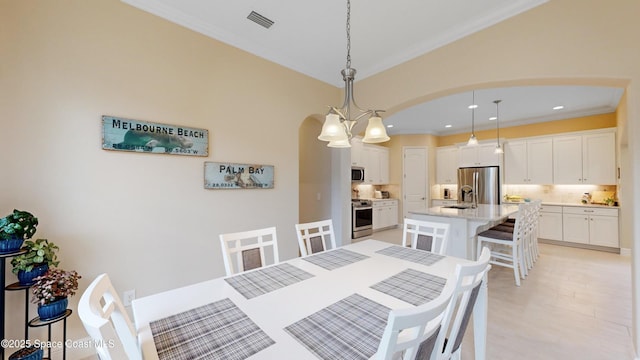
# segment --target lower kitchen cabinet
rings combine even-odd
[[[398,222],[398,200],[394,199],[395,200],[373,200],[373,231],[397,226]]]
[[[618,209],[614,209],[582,207],[563,207],[563,241],[616,248],[619,248]]]
[[[553,240],[559,241],[563,241],[563,207],[561,206],[543,205],[540,210],[538,229],[538,238]]]

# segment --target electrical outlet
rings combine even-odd
[[[132,290],[124,291],[123,294],[123,304],[126,308],[127,307],[131,306],[131,302],[135,299],[135,289],[130,289]]]

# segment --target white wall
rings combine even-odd
[[[279,235],[281,259],[297,256],[298,252],[293,224],[298,223],[298,130],[304,119],[341,100],[340,90],[177,26],[115,0],[27,1],[4,1],[0,2],[0,45],[2,56],[0,63],[0,214],[10,213],[15,208],[32,211],[41,221],[35,237],[46,237],[60,246],[61,267],[78,271],[82,275],[81,292],[98,273],[108,272],[118,290],[136,289],[138,297],[224,275],[218,234],[276,225]],[[112,115],[141,120],[209,129],[209,157],[192,157],[127,153],[102,150],[101,115]],[[275,188],[271,190],[203,190],[203,161],[267,164],[275,166]],[[7,339],[22,339],[23,296],[15,292],[7,294]],[[83,338],[86,334],[75,314],[69,321],[69,338]],[[75,309],[79,295],[70,301],[70,308]],[[8,265],[7,282],[14,281]],[[61,337],[61,331],[55,330],[54,339]],[[44,333],[32,330],[33,336]]]

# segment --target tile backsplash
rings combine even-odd
[[[580,203],[583,194],[595,191],[612,191],[617,193],[617,186],[611,185],[503,185],[503,195],[518,195],[524,198],[539,199],[545,202],[572,203]]]

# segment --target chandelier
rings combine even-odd
[[[333,106],[329,106],[330,110],[326,116],[321,133],[317,139],[329,142],[327,146],[332,147],[350,147],[350,141],[353,136],[352,131],[357,122],[364,117],[369,116],[367,127],[365,131],[365,135],[362,141],[366,143],[378,143],[387,141],[390,139],[386,132],[379,113],[385,110],[364,110],[357,106],[353,93],[353,84],[356,72],[351,66],[350,45],[351,41],[350,36],[350,0],[347,0],[347,19],[346,23],[347,45],[347,53],[346,68],[341,71],[342,76],[345,83],[345,94],[343,106],[339,108]]]

